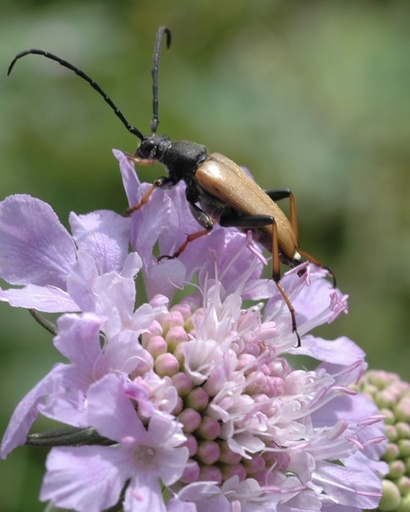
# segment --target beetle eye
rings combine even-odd
[[[155,142],[149,139],[146,139],[142,141],[140,145],[135,152],[135,155],[139,157],[139,158],[148,159],[155,159],[156,150],[156,146]]]

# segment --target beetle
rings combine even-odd
[[[160,53],[164,36],[168,49],[171,43],[171,31],[165,26],[159,28],[156,36],[152,71],[153,83],[153,112],[150,135],[146,136],[137,128],[129,123],[120,110],[98,84],[82,71],[67,61],[49,52],[38,49],[25,50],[17,54],[10,64],[8,70],[9,75],[18,59],[30,54],[37,54],[55,61],[74,72],[100,94],[124,125],[128,131],[141,140],[133,155],[129,155],[133,162],[140,165],[151,164],[158,160],[167,169],[168,175],[157,179],[143,196],[140,202],[126,210],[125,215],[129,216],[145,204],[155,189],[163,189],[172,187],[182,180],[186,182],[186,198],[193,216],[203,229],[187,236],[186,240],[172,256],[162,256],[168,258],[177,257],[189,243],[211,231],[216,222],[225,227],[235,227],[243,231],[251,230],[255,240],[272,253],[272,277],[289,310],[291,316],[292,332],[297,336],[297,347],[301,344],[295,316],[295,310],[281,283],[280,263],[284,264],[291,268],[299,266],[305,259],[328,271],[335,281],[333,273],[326,267],[299,247],[295,200],[290,189],[276,189],[265,191],[237,164],[220,153],[208,153],[206,146],[186,140],[174,141],[168,136],[156,133],[159,123],[158,110],[158,76]],[[286,198],[290,201],[290,221],[276,202]],[[306,271],[301,269],[299,275]]]

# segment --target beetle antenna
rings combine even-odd
[[[171,43],[171,33],[169,29],[165,26],[161,26],[158,30],[156,37],[155,46],[154,61],[152,69],[153,85],[153,117],[151,123],[151,132],[156,133],[159,122],[158,113],[158,76],[160,53],[162,42],[165,33],[166,36],[166,47],[169,48]]]
[[[7,74],[10,74],[17,60],[27,55],[32,54],[40,55],[56,62],[72,71],[85,81],[95,90],[99,93],[121,121],[129,132],[136,136],[142,141],[145,137],[137,128],[130,124],[120,110],[111,99],[98,84],[85,73],[84,72],[67,61],[49,52],[39,49],[30,49],[21,52],[16,55],[9,66]]]

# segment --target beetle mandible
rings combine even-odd
[[[166,27],[160,27],[156,35],[153,67],[152,71],[153,83],[153,117],[151,123],[151,134],[146,136],[137,128],[129,123],[120,110],[98,84],[82,71],[67,61],[49,52],[38,49],[30,49],[18,53],[12,61],[8,69],[9,75],[17,60],[29,54],[37,54],[55,61],[77,74],[101,95],[128,130],[141,141],[134,154],[129,156],[136,164],[145,165],[157,161],[164,165],[168,172],[168,176],[158,178],[144,195],[139,203],[126,209],[125,215],[130,215],[145,204],[155,189],[172,187],[182,180],[186,182],[186,197],[193,215],[203,229],[187,236],[186,240],[174,254],[166,257],[177,257],[189,243],[210,231],[216,222],[225,227],[235,227],[243,231],[252,230],[254,239],[272,253],[272,277],[288,308],[291,316],[292,332],[297,336],[297,347],[301,344],[296,321],[294,308],[281,283],[280,262],[292,268],[303,263],[303,258],[327,270],[336,282],[333,273],[309,254],[299,248],[295,201],[293,194],[289,189],[277,189],[265,191],[250,178],[242,168],[224,155],[217,153],[208,153],[206,146],[186,140],[173,141],[166,135],[156,134],[159,122],[158,111],[158,75],[160,52],[165,35],[167,48],[171,42],[171,31]],[[288,197],[290,204],[290,221],[275,202]]]

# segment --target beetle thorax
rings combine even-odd
[[[176,181],[183,180],[187,183],[188,187],[191,184],[197,168],[208,157],[207,148],[203,145],[189,141],[183,140],[171,142],[161,162],[168,168],[169,176]]]

